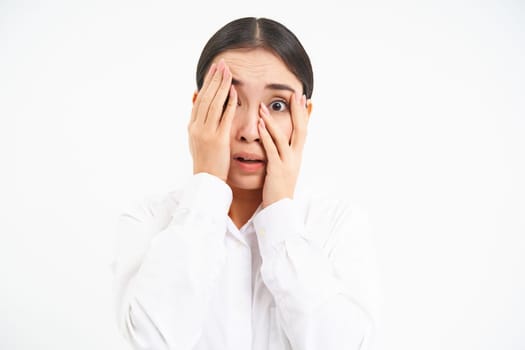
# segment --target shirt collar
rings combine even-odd
[[[227,222],[227,230],[229,234],[230,234],[242,243],[246,245],[250,245],[246,237],[247,235],[251,235],[255,234],[255,230],[253,224],[253,220],[256,215],[262,210],[262,204],[260,204],[255,211],[251,218],[250,218],[239,230],[228,215]]]

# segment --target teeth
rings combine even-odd
[[[260,160],[254,159],[249,159],[240,157],[236,158],[241,161],[248,162],[260,162]]]

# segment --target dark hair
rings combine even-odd
[[[196,74],[196,79],[198,90],[202,87],[204,78],[214,58],[220,53],[229,49],[246,48],[265,48],[277,54],[284,62],[288,68],[299,80],[302,84],[303,88],[303,93],[310,99],[313,91],[313,72],[310,60],[303,46],[293,32],[283,25],[273,20],[265,18],[246,17],[234,20],[225,25],[216,32],[208,41],[204,47],[198,62]]]

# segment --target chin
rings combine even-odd
[[[230,187],[239,189],[248,190],[259,190],[263,188],[264,180],[264,176],[257,174],[244,175],[234,174],[230,173],[227,180],[227,183]]]

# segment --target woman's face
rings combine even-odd
[[[266,167],[266,156],[259,133],[258,124],[260,102],[264,103],[268,108],[273,119],[283,133],[290,140],[293,128],[290,107],[293,91],[302,94],[302,84],[294,74],[290,71],[279,57],[268,50],[259,48],[255,49],[235,49],[226,51],[215,57],[214,62],[223,59],[233,75],[233,82],[238,94],[238,103],[232,125],[230,146],[231,154],[230,167],[227,182],[231,187],[249,190],[262,189],[264,182]]]

